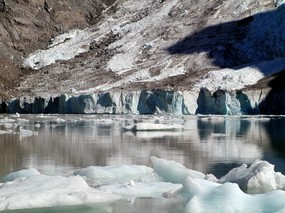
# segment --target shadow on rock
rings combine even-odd
[[[167,50],[170,54],[190,54],[206,52],[213,61],[214,64],[222,68],[242,67],[244,65],[251,63],[257,63],[285,56],[285,6],[282,5],[276,9],[267,12],[259,13],[241,20],[223,23],[205,28],[189,36],[169,47]],[[266,72],[266,70],[262,70],[262,66],[260,68],[262,72]]]
[[[266,97],[259,105],[260,113],[263,114],[274,114],[276,115],[285,114],[285,86],[284,82],[285,76],[285,70],[281,72],[272,76],[268,83],[267,83],[270,88],[271,86],[271,90]]]

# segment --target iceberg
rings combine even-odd
[[[284,201],[285,197],[285,192],[278,190],[266,193],[267,194],[252,195],[246,194],[239,188],[237,184],[233,183],[228,183],[220,184],[205,180],[192,178],[188,176],[185,180],[183,187],[185,191],[186,196],[188,196],[188,201],[185,207],[185,212],[188,213],[193,212],[197,213],[220,212],[228,213],[233,212],[253,212],[257,213],[266,212],[285,212],[285,205]]]
[[[164,181],[174,183],[183,183],[184,179],[188,176],[195,178],[205,179],[206,175],[200,172],[193,170],[188,169],[183,166],[183,165],[179,163],[174,161],[170,161],[152,156],[151,159],[152,162],[154,167],[154,172],[158,174]]]
[[[268,162],[259,160],[257,160],[249,166],[244,164],[237,168],[235,168],[230,171],[224,176],[219,179],[218,183],[223,183],[230,182],[237,183],[242,190],[252,194],[259,193],[263,193],[279,189],[284,190],[285,188],[285,176],[279,172],[274,172],[274,166]]]
[[[29,168],[31,169],[26,169],[11,173],[5,176],[3,179],[4,182],[9,182],[13,181],[18,178],[26,177],[30,177],[35,175],[39,175],[40,173],[40,172],[33,168]]]

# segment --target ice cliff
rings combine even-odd
[[[8,101],[1,101],[0,110],[3,113],[55,113],[76,114],[80,113],[93,114],[158,114],[168,113],[177,115],[200,114],[216,114],[231,115],[254,114],[275,114],[279,112],[281,114],[285,113],[282,103],[284,102],[284,96],[279,96],[268,98],[270,95],[270,90],[243,90],[235,91],[217,90],[211,93],[207,88],[203,88],[197,92],[192,90],[184,91],[157,90],[123,91],[107,92],[84,95],[72,96],[65,94],[53,97],[23,97],[16,99],[12,99]],[[272,104],[278,101],[280,108]]]

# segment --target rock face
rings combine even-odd
[[[99,113],[100,114],[172,114],[179,115],[202,114],[237,115],[268,114],[285,114],[285,99],[284,92],[270,97],[270,90],[251,90],[227,92],[222,90],[218,90],[213,93],[203,87],[200,92],[192,91],[181,91],[153,90],[149,91],[145,90],[130,92],[110,92],[76,96],[62,95],[55,97],[41,98],[43,97],[22,97],[19,99],[12,99],[5,102],[1,101],[0,113],[42,113],[89,114]]]
[[[275,2],[246,0],[241,3],[233,0],[221,1],[214,1],[198,0],[194,2],[185,0],[178,1],[174,0],[163,1],[149,0],[142,1],[134,0],[117,1],[116,9],[109,13],[104,13],[99,22],[83,30],[77,30],[70,34],[66,33],[59,38],[55,37],[52,42],[43,49],[30,54],[25,59],[23,65],[36,71],[24,76],[17,88],[22,95],[39,96],[62,94],[70,94],[70,90],[77,91],[82,94],[114,90],[150,90],[154,89],[189,90],[202,78],[211,71],[216,71],[224,68],[229,74],[226,80],[231,84],[231,74],[242,67],[257,67],[260,75],[267,76],[271,71],[257,66],[257,64],[278,58],[285,57],[285,52],[282,44],[284,40],[284,7],[276,8]],[[244,72],[240,77],[245,85],[248,77]]]
[[[23,93],[14,90],[16,85],[22,80],[18,79],[31,71],[22,69],[22,58],[26,57],[27,54],[46,47],[52,38],[71,29],[78,28],[80,29],[85,28],[96,23],[100,20],[102,12],[111,6],[116,0],[99,0],[80,1],[66,0],[62,1],[52,0],[0,0],[0,97],[6,97],[20,95]]]
[[[154,0],[90,0],[86,1],[62,0],[0,0],[0,82],[1,112],[14,113],[122,113],[147,114],[162,113],[185,114],[229,114],[283,113],[283,88],[274,88],[265,84],[261,87],[252,87],[245,90],[245,85],[253,85],[259,80],[285,70],[284,26],[285,8],[279,1],[255,0],[246,0],[242,2],[233,0],[219,1],[195,0],[197,1],[179,0],[158,1]]]

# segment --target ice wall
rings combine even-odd
[[[132,92],[125,91],[119,92],[119,91],[99,93],[73,96],[65,94],[53,97],[23,97],[11,99],[7,101],[0,100],[0,113],[42,113],[83,114],[162,114],[167,113],[179,115],[198,114],[214,114],[231,115],[254,114],[285,114],[285,108],[281,106],[285,105],[285,99],[284,95],[270,96],[270,89],[265,90],[263,89],[233,91],[219,90],[212,92],[205,88],[199,90],[176,91],[162,90],[152,90],[130,91]]]

